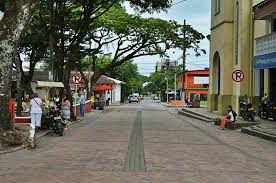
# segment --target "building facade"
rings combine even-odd
[[[186,96],[187,97],[192,101],[195,99],[197,99],[201,101],[207,101],[207,98],[209,86],[209,69],[204,69],[206,70],[197,70],[185,71],[185,80],[184,85]],[[182,88],[183,73],[178,75],[178,88]]]
[[[257,2],[253,7],[254,17],[255,26],[254,24],[255,40],[254,45],[255,45],[254,49],[255,71],[256,90],[256,94],[262,96],[266,93],[271,101],[276,102],[276,0],[265,0]]]
[[[210,86],[208,100],[208,109],[211,111],[218,111],[222,114],[228,105],[232,105],[238,111],[239,100],[241,96],[252,96],[251,91],[252,83],[250,82],[252,77],[253,64],[252,60],[253,60],[252,52],[253,48],[252,38],[253,34],[252,17],[252,2],[249,0],[212,0],[211,7],[212,7],[211,14],[211,35],[210,40],[211,44],[210,49]],[[240,70],[244,75],[243,80],[239,82],[235,82],[232,77],[232,73],[236,70]]]
[[[225,111],[227,105],[232,105],[235,110],[239,112],[239,103],[241,99],[248,99],[256,108],[262,96],[266,93],[271,101],[276,101],[276,80],[272,78],[276,76],[276,33],[276,18],[275,14],[276,10],[276,0],[212,0],[210,48],[210,87],[208,97],[208,107],[209,111],[217,111],[222,115]],[[240,74],[237,75],[237,70]]]
[[[171,59],[162,58],[161,60],[156,63],[156,67],[155,69],[156,71],[160,71],[165,70],[169,68],[175,68],[177,66],[177,62],[175,61],[169,60]]]

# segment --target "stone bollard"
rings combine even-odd
[[[36,149],[36,136],[35,129],[31,128],[30,130],[30,134],[28,142],[28,148],[34,149],[35,147]]]
[[[216,118],[214,121],[214,125],[215,125],[219,126],[221,122],[221,119],[220,118]]]

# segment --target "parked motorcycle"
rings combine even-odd
[[[275,122],[276,120],[276,104],[272,102],[268,102],[270,103],[261,103],[259,106],[259,110],[258,114],[260,118],[265,119],[272,118]]]
[[[50,113],[52,124],[51,128],[49,129],[52,129],[54,133],[60,135],[58,136],[63,136],[64,127],[64,123],[61,116],[61,111],[56,107],[52,107]]]
[[[255,112],[253,108],[252,104],[246,101],[241,101],[240,104],[240,114],[243,119],[248,120],[254,121]]]

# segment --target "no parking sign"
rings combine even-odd
[[[244,73],[240,70],[235,70],[232,74],[232,79],[236,82],[241,82],[244,78]]]

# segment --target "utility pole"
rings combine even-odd
[[[168,77],[166,76],[166,85],[167,85],[166,92],[168,94],[166,96],[167,96],[167,103],[169,103],[169,91],[168,90],[170,90],[168,89]],[[167,75],[167,74],[166,74]]]
[[[169,79],[168,75],[168,71],[170,64],[170,60],[167,60],[166,58],[166,72],[165,73],[166,77],[166,81],[167,89],[166,87],[167,97],[167,105],[169,102],[169,87],[168,89],[169,85],[168,87],[169,83],[168,79]]]
[[[182,75],[183,73],[182,82],[182,101],[183,107],[184,109],[185,93],[185,71],[186,55],[186,47],[185,43],[186,33],[186,21],[184,18],[183,33],[183,39],[184,37],[183,46],[183,56],[182,54],[183,60],[183,66],[182,64],[183,69],[182,67],[183,72]]]
[[[175,59],[175,63],[174,76],[174,86],[175,84],[174,89],[174,99],[176,102],[176,95],[177,97],[176,88],[176,70],[177,62]]]

